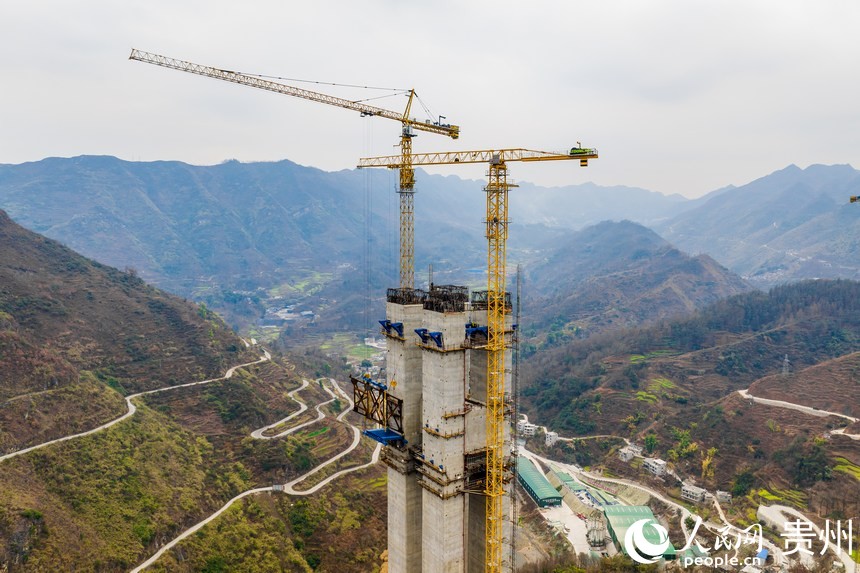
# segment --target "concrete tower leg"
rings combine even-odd
[[[414,342],[414,330],[422,325],[423,304],[415,304],[409,296],[415,293],[395,291],[395,301],[390,296],[386,308],[386,320],[395,325],[386,330],[387,340],[386,370],[389,393],[403,401],[403,428],[407,446],[420,447],[422,435],[421,428],[421,395],[422,381],[421,352]],[[422,490],[418,482],[411,456],[407,449],[386,446],[382,458],[388,466],[388,533],[389,573],[422,573]]]
[[[410,573],[422,571],[422,490],[417,481],[414,473],[405,474],[389,466],[388,476],[388,573]]]
[[[428,295],[423,318],[424,333],[421,338],[423,382],[422,413],[423,429],[423,457],[419,468],[423,493],[423,571],[437,573],[465,573],[465,504],[464,483],[465,423],[466,351],[464,347],[467,295],[465,287],[433,287]]]

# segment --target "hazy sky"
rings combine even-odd
[[[742,184],[790,164],[857,163],[860,154],[860,3],[855,0],[697,1],[693,0],[567,1],[365,1],[81,0],[1,0],[0,5],[0,163],[18,163],[53,156],[108,154],[131,160],[171,159],[209,165],[232,157],[244,161],[287,159],[329,171],[353,167],[360,156],[394,154],[400,125],[389,120],[362,118],[353,112],[127,60],[131,47],[226,69],[292,78],[415,89],[432,111],[462,126],[460,141],[423,133],[414,142],[415,152],[520,147],[549,150],[567,149],[577,142],[599,149],[601,157],[586,170],[573,163],[510,166],[514,179],[552,185],[590,181],[605,185],[623,184],[694,197],[727,184]],[[318,86],[319,90],[354,99],[385,94]],[[457,166],[444,172],[481,179],[484,168]],[[403,96],[371,102],[399,112],[406,105]]]

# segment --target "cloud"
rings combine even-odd
[[[696,195],[729,183],[743,183],[791,163],[847,163],[860,154],[860,142],[845,134],[859,123],[855,102],[860,98],[860,79],[855,72],[860,40],[852,25],[860,18],[860,5],[845,0],[817,4],[800,0],[710,3],[667,0],[564,3],[539,0],[526,4],[503,1],[408,3],[390,0],[342,1],[295,4],[268,0],[249,3],[85,0],[79,1],[6,2],[0,28],[0,61],[5,77],[0,99],[0,163],[36,160],[49,155],[114,154],[130,159],[170,159],[213,164],[230,157],[248,160],[288,159],[326,169],[350,168],[360,156],[390,154],[400,131],[395,122],[362,119],[345,111],[127,61],[132,46],[217,67],[296,78],[416,88],[431,110],[462,126],[460,142],[423,134],[414,143],[420,151],[514,147],[562,150],[577,141],[599,148],[603,156],[585,171],[561,166],[516,169],[513,176],[546,184],[574,183],[586,179]],[[377,102],[398,111],[404,103],[396,99]]]

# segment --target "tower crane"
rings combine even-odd
[[[530,150],[522,148],[416,154],[411,156],[411,166],[426,165],[485,163],[489,165],[486,208],[487,268],[487,301],[488,331],[487,347],[486,477],[484,493],[486,497],[485,550],[485,573],[501,573],[503,554],[503,507],[505,464],[504,439],[505,379],[505,328],[506,242],[508,234],[508,191],[514,184],[507,182],[507,163],[517,161],[527,162],[546,161],[579,160],[582,167],[588,166],[588,160],[598,158],[597,149],[583,148],[579,143],[567,152],[550,152]],[[405,163],[400,156],[361,158],[358,168],[374,167],[401,168]]]
[[[276,82],[256,76],[207,66],[132,49],[129,59],[247,86],[335,106],[358,112],[363,116],[374,116],[399,121],[402,125],[400,142],[401,152],[399,159],[400,247],[400,289],[414,289],[414,170],[412,166],[412,141],[416,130],[443,135],[457,140],[459,136],[459,126],[442,122],[442,116],[434,121],[428,120],[420,121],[410,116],[413,100],[417,97],[414,89],[409,90],[406,108],[402,113],[366,104]]]

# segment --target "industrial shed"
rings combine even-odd
[[[654,523],[659,523],[648,506],[634,506],[611,505],[602,507],[606,518],[610,535],[617,549],[629,556],[627,550],[624,546],[624,541],[628,528],[634,523],[643,519],[649,519]],[[645,527],[642,531],[647,541],[658,545],[661,540],[658,532],[649,527]],[[676,550],[670,543],[662,555],[663,559],[672,560],[676,558]],[[656,558],[656,555],[649,557]]]
[[[560,506],[562,501],[562,496],[550,483],[546,478],[535,466],[532,462],[523,456],[519,456],[517,462],[517,473],[519,481],[525,489],[540,507],[556,506]]]

